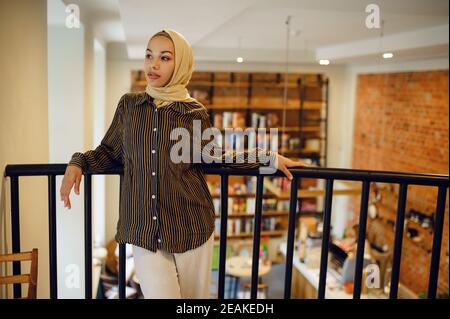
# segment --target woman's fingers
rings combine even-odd
[[[278,169],[282,171],[286,176],[289,180],[292,180],[293,176],[291,172],[289,171],[288,167],[306,167],[310,166],[301,161],[295,161],[280,155],[279,155],[277,159],[278,161]]]
[[[77,176],[75,181],[75,185],[74,190],[75,194],[79,195],[79,189],[81,180],[81,176]]]
[[[284,165],[280,168],[289,180],[292,180],[293,177],[291,172],[288,170],[287,166]]]
[[[71,209],[71,204],[69,196],[67,196],[67,200],[65,202],[65,207],[68,207],[68,209]]]
[[[69,207],[69,209],[71,208],[70,197],[70,193],[73,186],[75,182],[72,180],[65,177],[63,179],[60,193],[61,197],[61,201],[64,201],[64,207]]]

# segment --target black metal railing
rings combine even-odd
[[[311,167],[290,169],[293,175],[291,183],[287,240],[284,298],[288,300],[291,296],[291,289],[295,227],[296,223],[298,182],[302,178],[324,179],[326,181],[323,218],[323,238],[322,242],[318,294],[319,299],[325,298],[327,265],[329,245],[333,184],[334,180],[349,180],[362,182],[358,240],[355,269],[353,299],[359,299],[361,293],[364,247],[370,186],[371,182],[399,184],[398,206],[395,227],[395,234],[391,280],[390,299],[396,299],[398,291],[404,220],[408,185],[420,185],[438,188],[437,202],[435,216],[435,226],[428,286],[428,298],[436,298],[447,189],[449,185],[449,175],[421,174],[381,171]],[[34,165],[7,165],[4,174],[10,178],[11,188],[12,253],[20,252],[19,193],[19,176],[48,176],[50,283],[50,298],[57,298],[57,283],[56,200],[56,176],[65,174],[66,164],[38,164]],[[253,255],[250,299],[256,299],[258,282],[259,250],[260,245],[263,187],[264,178],[268,176],[284,176],[282,172],[261,175],[258,169],[241,169],[208,165],[203,165],[203,172],[210,175],[221,175],[221,196],[218,298],[224,299],[228,208],[228,177],[233,175],[244,176],[256,176],[256,200],[253,239]],[[84,177],[85,285],[85,298],[92,299],[92,191],[91,186],[92,174],[86,173]],[[125,244],[119,244],[119,298],[125,298]],[[120,175],[120,188],[122,185],[123,169],[118,167],[101,173],[111,175]],[[13,275],[20,274],[20,264],[16,261],[13,265]],[[20,285],[16,284],[14,288],[14,298],[21,297]]]

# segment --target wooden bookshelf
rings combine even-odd
[[[258,127],[265,128],[269,134],[271,128],[278,128],[279,147],[278,152],[283,155],[298,160],[310,160],[319,166],[326,166],[327,117],[328,101],[328,81],[322,74],[291,73],[287,74],[264,72],[217,72],[195,71],[187,87],[191,96],[195,98],[205,106],[208,110],[212,124],[224,133],[226,127],[241,128],[244,133],[247,128],[253,128],[257,132]],[[289,194],[272,187],[266,177],[264,181],[265,189],[262,199],[269,204],[263,205],[262,220],[271,219],[276,220],[276,228],[271,224],[270,230],[262,230],[262,236],[281,237],[287,230],[288,213],[285,201],[289,201]],[[244,221],[254,217],[254,213],[242,212],[249,209],[250,201],[245,200],[255,198],[254,187],[243,193],[239,186],[240,193],[229,191],[228,196],[240,210],[228,214],[228,218],[232,220],[242,219]],[[144,91],[147,84],[143,70],[138,70],[131,73],[132,91]],[[300,179],[298,197],[313,201],[324,194],[324,190],[309,190],[304,187],[305,179]],[[219,124],[229,122],[231,117],[240,115],[240,125],[216,125],[215,118]],[[253,233],[242,233],[238,235],[229,235],[228,238],[233,239],[251,238]],[[309,214],[320,218],[321,212],[311,211],[305,213],[302,209],[298,216]],[[243,187],[247,187],[250,177],[242,177],[239,182]],[[212,197],[216,204],[220,199],[220,193],[212,192]],[[215,180],[216,176],[208,176],[207,180]],[[254,115],[259,124],[254,127]],[[255,145],[259,147],[259,136]],[[276,229],[280,226],[279,221],[284,229]],[[337,189],[334,194],[343,192]],[[248,208],[243,211],[241,205]],[[216,214],[216,218],[220,218],[220,214]],[[235,208],[229,205],[231,211]],[[285,88],[287,95],[285,99]]]

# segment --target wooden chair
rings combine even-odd
[[[34,249],[30,252],[15,253],[13,254],[0,255],[0,262],[4,262],[25,261],[31,260],[30,273],[28,274],[24,274],[9,276],[0,277],[0,285],[17,284],[28,283],[28,294],[26,299],[36,299],[37,287],[38,265],[38,249]]]

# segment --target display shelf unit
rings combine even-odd
[[[222,132],[222,146],[226,143],[226,128],[239,128],[244,132],[249,129],[265,129],[268,134],[272,128],[278,129],[277,144],[278,153],[290,158],[303,160],[318,166],[326,166],[328,95],[328,80],[323,74],[313,74],[291,73],[287,75],[280,73],[254,72],[194,72],[187,88],[191,96],[201,102],[208,110],[212,125]],[[263,206],[262,235],[270,238],[282,236],[287,230],[289,194],[289,181],[282,177],[266,177],[263,198]],[[252,238],[253,227],[244,225],[255,217],[250,203],[255,196],[255,189],[251,190],[251,177],[230,177],[230,182],[234,182],[234,188],[247,188],[240,191],[229,190],[229,208],[228,221],[241,229],[227,235],[232,239]],[[307,179],[300,179],[298,187],[299,191],[297,217],[307,215],[321,218],[321,204],[317,202],[317,192],[307,190],[317,187],[317,180]],[[252,137],[243,133],[242,142],[249,148],[257,147],[266,148],[274,141],[264,140],[268,136],[256,134]],[[144,71],[136,70],[131,73],[131,90],[135,92],[145,90],[146,83]],[[220,202],[220,194],[214,187],[210,187],[214,203]],[[207,176],[208,184],[220,181],[214,176]],[[216,208],[216,221],[220,221],[220,208]],[[233,146],[236,146],[238,136],[234,135]],[[240,205],[240,209],[233,209],[235,205]]]

